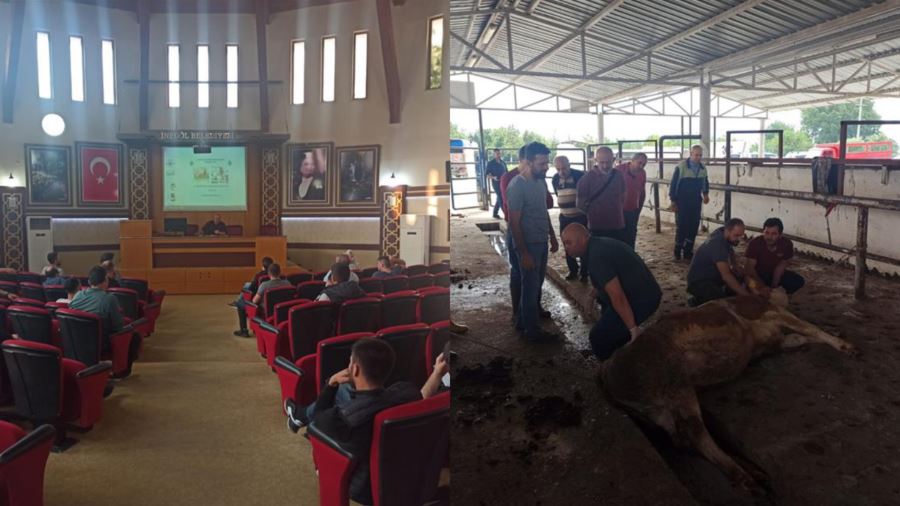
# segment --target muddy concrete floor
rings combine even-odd
[[[561,279],[567,272],[562,253],[551,256],[549,278],[544,294],[544,306],[554,314],[543,326],[565,336],[558,344],[525,344],[511,328],[507,267],[489,238],[475,224],[493,221],[487,213],[452,217],[453,265],[457,273],[451,301],[454,319],[469,324],[471,331],[453,342],[461,357],[454,367],[453,440],[454,504],[779,504],[788,505],[900,504],[900,362],[900,283],[869,276],[867,301],[854,301],[851,269],[800,257],[793,267],[807,278],[807,286],[792,299],[792,312],[859,347],[861,357],[850,359],[825,346],[810,346],[757,360],[735,381],[704,390],[700,396],[712,433],[731,449],[758,466],[769,476],[767,495],[752,497],[732,489],[718,471],[693,453],[675,449],[657,434],[641,432],[632,420],[604,401],[593,380],[599,363],[588,352],[587,336],[595,310],[586,285]],[[637,248],[665,291],[659,314],[687,307],[683,281],[688,264],[671,260],[672,229],[664,226],[663,233],[655,234],[649,220],[642,222]]]

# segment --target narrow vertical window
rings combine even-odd
[[[70,36],[69,40],[70,52],[71,99],[74,101],[83,102],[85,98],[84,65],[84,59],[82,38],[77,36]]]
[[[168,92],[169,102],[169,107],[174,108],[180,107],[180,72],[179,49],[179,45],[168,45],[168,72],[169,88]]]
[[[114,105],[116,102],[116,94],[115,85],[116,81],[115,68],[115,57],[113,40],[101,40],[101,47],[102,80],[103,100],[103,104]]]
[[[354,84],[353,91],[353,99],[365,99],[367,95],[367,48],[368,34],[364,32],[355,34],[354,39],[353,68],[353,80]]]
[[[427,89],[437,89],[441,87],[443,70],[442,61],[443,37],[443,17],[437,17],[429,20],[429,28],[428,51],[429,62],[428,67],[428,84]]]
[[[201,108],[209,108],[209,45],[197,45],[197,69],[198,91],[198,106]]]
[[[40,98],[47,99],[52,98],[50,54],[49,34],[45,32],[37,32],[36,37],[37,68],[38,74],[38,93]]]
[[[226,89],[226,104],[227,108],[238,108],[238,45],[226,45],[226,78],[227,82]]]
[[[303,104],[305,96],[305,88],[304,84],[305,76],[305,41],[294,41],[292,45],[292,104]]]
[[[335,97],[335,37],[324,37],[322,45],[322,77],[321,81],[322,89],[322,98],[323,102],[333,102]]]

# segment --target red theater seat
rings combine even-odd
[[[13,282],[7,281],[0,281],[0,290],[18,295],[19,293],[19,286],[18,282],[12,281]]]
[[[226,234],[229,236],[243,236],[243,225],[226,225]]]
[[[16,273],[8,272],[0,272],[0,283],[7,282],[17,284],[18,282],[18,277]]]
[[[414,324],[385,328],[378,332],[377,337],[384,340],[390,344],[396,353],[396,360],[394,368],[385,385],[389,385],[399,381],[407,381],[421,388],[427,379],[427,369],[424,359],[426,351],[427,338],[431,332],[430,326],[420,323]]]
[[[340,305],[336,326],[335,334],[340,335],[361,332],[376,332],[380,327],[381,305],[381,299],[373,297],[366,297],[347,301]]]
[[[409,283],[407,275],[400,275],[398,276],[392,276],[381,279],[382,283],[382,292],[386,295],[395,292],[409,289]]]
[[[359,285],[362,290],[368,294],[382,293],[382,280],[377,278],[360,278]]]
[[[44,288],[40,283],[24,282],[20,282],[18,295],[27,298],[44,302],[46,301]]]
[[[119,281],[121,287],[131,289],[138,293],[139,299],[148,303],[158,302],[162,306],[162,301],[165,295],[165,291],[154,291],[150,289],[149,284],[146,280],[133,278],[123,278]]]
[[[281,387],[282,407],[288,398],[298,405],[305,406],[313,402],[330,377],[348,366],[353,344],[359,339],[376,337],[371,333],[357,333],[331,337],[319,342],[316,349],[316,353],[304,356],[293,362],[281,357],[276,357],[275,366]]]
[[[442,262],[440,263],[432,264],[428,266],[428,272],[433,274],[450,273],[450,264],[447,262]]]
[[[419,301],[419,297],[418,293],[412,290],[393,292],[382,299],[381,311],[381,327],[388,327],[418,323],[418,316],[417,312]]]
[[[409,266],[406,269],[406,275],[410,277],[417,276],[428,273],[428,266],[421,264]]]
[[[302,273],[297,273],[288,275],[286,279],[293,285],[296,286],[302,283],[307,282],[312,280],[312,273],[306,272]]]
[[[434,276],[430,274],[427,273],[414,276],[410,276],[408,282],[408,289],[412,290],[416,290],[433,286],[434,282]]]
[[[44,296],[44,300],[48,302],[54,302],[59,299],[64,298],[68,298],[68,294],[65,289],[63,285],[48,285],[43,287]]]
[[[123,316],[130,320],[131,326],[142,336],[146,337],[152,333],[156,317],[159,313],[158,308],[158,303],[147,303],[141,300],[138,294],[135,290],[120,287],[118,288],[108,288],[107,292],[115,296],[122,311]],[[150,315],[152,319],[145,314],[145,308],[150,308]]]
[[[314,300],[318,297],[325,288],[325,283],[320,280],[305,281],[297,285],[295,293],[295,298],[298,298]]]
[[[445,392],[430,398],[389,408],[377,414],[373,423],[373,437],[369,455],[369,461],[372,495],[375,506],[420,506],[436,499],[441,470],[449,452],[449,425],[450,393]],[[309,429],[314,461],[318,470],[320,506],[343,506],[349,504],[349,481],[358,463],[358,457],[348,452],[313,423]]]
[[[11,305],[7,309],[7,315],[12,327],[13,333],[21,339],[52,345],[57,347],[61,346],[58,323],[54,323],[50,310],[28,306]]]
[[[451,284],[450,272],[447,272],[434,275],[434,286],[442,287],[446,288],[450,288]]]
[[[22,297],[18,297],[15,301],[10,303],[19,306],[27,306],[36,308],[40,309],[44,309],[45,302],[33,299]]]
[[[262,296],[261,304],[258,305],[248,302],[245,307],[250,329],[257,337],[258,352],[262,354],[266,352],[262,341],[258,334],[258,324],[267,320],[269,315],[273,314],[275,305],[279,303],[295,299],[295,289],[291,286],[283,286],[265,290]]]
[[[336,306],[326,301],[320,302],[309,302],[291,307],[288,313],[287,320],[276,325],[266,324],[260,324],[257,335],[262,339],[264,346],[264,352],[269,366],[274,368],[274,363],[277,357],[283,357],[293,362],[303,356],[315,353],[317,343],[333,335]]]
[[[17,426],[8,422],[0,421],[0,506],[43,506],[43,485],[46,462],[53,443],[56,432],[52,425],[46,424],[39,426],[29,433]]]
[[[19,272],[17,275],[17,279],[19,283],[31,283],[41,285],[44,280],[44,276],[37,273],[29,272]]]
[[[53,423],[57,431],[56,448],[61,452],[76,442],[65,438],[65,426],[74,425],[82,429],[90,429],[102,416],[102,395],[108,379],[111,366],[107,361],[88,367],[80,362],[63,357],[59,349],[45,344],[16,340],[10,340],[0,345],[10,376],[15,402],[15,414],[36,423]]]
[[[430,325],[437,322],[450,319],[450,289],[441,287],[433,287],[420,290],[419,292],[421,297],[417,313],[419,321]]]
[[[358,276],[360,280],[368,278],[369,278],[379,269],[376,267],[368,267],[370,268],[365,268],[361,270],[358,274]]]
[[[451,335],[449,330],[450,320],[445,320],[431,325],[431,332],[426,343],[426,351],[425,358],[427,370],[429,377],[433,371],[435,361],[439,355],[443,352],[445,346],[450,341]],[[449,356],[444,358],[449,360]]]
[[[127,326],[118,332],[109,336],[110,346],[106,353],[103,352],[103,330],[102,321],[96,314],[70,309],[57,309],[56,314],[61,336],[63,354],[67,358],[75,360],[87,366],[92,366],[99,363],[103,360],[111,360],[113,376],[121,377],[127,375],[131,340],[140,338],[134,336],[135,331],[133,327]]]
[[[278,303],[274,307],[273,314],[265,321],[268,323],[276,326],[279,324],[288,320],[289,312],[294,306],[311,302],[313,301],[309,299],[293,299]]]
[[[325,276],[328,274],[328,271],[321,271],[313,273],[313,280],[318,281],[324,281]]]

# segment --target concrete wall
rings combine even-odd
[[[752,195],[732,194],[732,216],[741,218],[750,226],[760,227],[767,217],[778,217],[782,219],[787,234],[851,249],[855,248],[857,232],[857,212],[854,206],[838,206],[826,217],[824,207],[811,202]],[[785,164],[781,169],[771,166],[751,166],[737,161],[732,167],[732,181],[733,185],[812,192],[811,168],[806,164]],[[880,199],[900,200],[900,173],[892,171],[886,184],[882,184],[882,172],[878,169],[848,166],[845,172],[844,195]],[[868,230],[868,253],[900,260],[900,235],[893,233],[900,218],[897,212],[870,210]],[[703,218],[724,218],[724,192],[713,190],[710,194],[710,204],[703,208]],[[707,164],[711,183],[725,184],[725,166],[723,161],[712,161]],[[847,258],[845,255],[797,242],[795,248],[837,260]],[[868,259],[867,265],[883,273],[900,273],[900,267]],[[668,186],[661,185],[661,209],[668,209],[671,204],[668,198]],[[669,179],[677,163],[666,161],[663,178]],[[656,177],[659,162],[651,162],[647,167],[648,177]],[[674,214],[662,211],[662,220],[674,223]],[[654,215],[653,210],[645,208],[642,215],[652,220]],[[648,203],[652,204],[652,185],[647,184]],[[719,227],[717,223],[707,223],[711,230]]]

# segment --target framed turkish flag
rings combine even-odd
[[[78,206],[92,207],[96,206],[119,207],[124,206],[124,178],[121,171],[122,163],[122,146],[118,144],[87,143],[75,142],[78,166],[77,172],[78,188]]]

